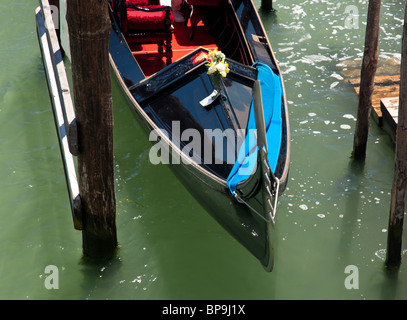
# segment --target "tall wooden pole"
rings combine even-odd
[[[261,0],[261,9],[265,11],[272,11],[273,9],[272,0]]]
[[[389,267],[398,267],[401,262],[403,224],[405,204],[405,200],[407,181],[407,93],[407,4],[405,10],[402,44],[402,53],[400,75],[400,91],[399,96],[398,119],[396,138],[396,150],[394,176],[391,197],[391,203],[389,220],[386,265]]]
[[[79,190],[82,202],[83,228],[82,234],[84,255],[93,258],[107,258],[113,255],[117,246],[116,223],[116,203],[114,179],[113,126],[112,100],[108,44],[111,25],[108,14],[107,0],[68,0],[67,5],[67,20],[69,29],[73,84],[75,110],[78,127],[78,141],[79,147],[78,162]]]
[[[370,120],[371,107],[372,103],[372,98],[374,87],[374,80],[376,72],[378,60],[379,28],[379,21],[381,0],[369,0],[367,22],[365,37],[365,46],[361,72],[361,78],[358,109],[357,120],[354,139],[353,159],[358,160],[364,160],[366,156],[366,152]]]

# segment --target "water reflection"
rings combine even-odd
[[[401,298],[399,294],[398,289],[400,285],[399,276],[399,270],[391,270],[383,266],[383,272],[384,274],[382,287],[381,294],[380,298],[384,300],[393,300],[397,298]]]
[[[79,285],[82,292],[80,299],[98,299],[108,297],[107,292],[109,292],[118,273],[122,265],[117,252],[116,255],[107,261],[99,261],[88,258],[85,255],[81,258],[78,264],[83,278]]]
[[[350,249],[350,243],[357,241],[357,237],[355,236],[358,222],[359,221],[358,217],[360,214],[360,199],[361,183],[365,165],[364,161],[358,161],[350,160],[348,167],[348,171],[345,177],[341,179],[338,186],[342,193],[343,190],[343,186],[346,185],[346,190],[347,195],[343,197],[345,204],[345,209],[342,214],[342,231],[341,233],[342,237],[339,248],[338,255],[342,257],[346,261],[350,261],[353,254]]]
[[[269,11],[259,10],[258,13],[260,18],[263,23],[264,26],[267,26],[266,25],[270,28],[274,27],[273,26],[278,24],[278,13],[276,9],[273,9],[275,10]],[[271,30],[265,30],[268,32]],[[270,39],[269,39],[270,41],[272,40]]]

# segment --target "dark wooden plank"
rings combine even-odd
[[[393,97],[391,98],[383,98],[380,103],[382,118],[383,128],[389,135],[394,143],[396,142],[396,136],[398,117],[398,106],[399,98],[397,97]]]

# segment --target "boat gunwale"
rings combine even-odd
[[[284,168],[279,179],[280,179],[280,183],[284,185],[284,189],[283,187],[280,191],[281,194],[284,191],[286,182],[287,182],[289,172],[290,156],[290,150],[291,140],[289,119],[289,115],[287,103],[285,86],[283,76],[280,68],[275,56],[274,51],[272,47],[266,31],[265,30],[261,19],[259,14],[257,10],[255,10],[255,6],[253,0],[249,0],[251,3],[254,10],[253,10],[255,14],[261,28],[267,44],[270,51],[271,57],[278,71],[281,81],[283,102],[284,118],[284,124],[286,127],[286,154],[284,160]]]

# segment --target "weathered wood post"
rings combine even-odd
[[[265,11],[272,11],[273,9],[272,0],[261,0],[261,9]]]
[[[393,183],[391,195],[391,202],[389,220],[387,250],[386,265],[391,268],[400,266],[401,261],[403,225],[405,205],[405,200],[407,180],[407,91],[407,5],[406,3],[404,22],[402,44],[402,53],[400,75],[400,89],[399,96],[398,119],[396,138],[396,146],[395,165]]]
[[[113,255],[117,246],[116,223],[116,203],[114,179],[113,124],[112,99],[108,44],[111,24],[109,20],[107,2],[103,0],[68,0],[67,5],[67,19],[69,30],[75,112],[78,126],[78,171],[79,189],[82,201],[83,229],[82,234],[84,255],[93,258],[107,258]]]
[[[358,109],[357,120],[355,132],[353,153],[352,155],[354,160],[364,160],[366,156],[366,152],[369,129],[373,90],[374,90],[374,80],[376,72],[378,60],[379,30],[379,23],[381,0],[369,0],[367,22],[365,37],[365,46],[361,72],[361,78]]]

